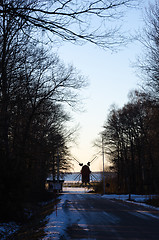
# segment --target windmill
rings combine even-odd
[[[81,177],[82,181],[81,186],[85,186],[90,185],[88,186],[92,185],[90,183],[90,176],[94,177],[96,180],[96,178],[92,173],[90,169],[90,165],[97,157],[97,156],[95,157],[90,161],[86,163],[88,164],[84,165],[84,164],[79,162],[78,160],[73,157],[74,160],[82,167],[80,173],[76,176],[75,180],[76,179],[81,175]]]

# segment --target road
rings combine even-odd
[[[60,196],[61,200],[57,205],[57,207],[53,213],[49,216],[47,224],[45,227],[45,237],[42,239],[58,239],[62,240],[75,239],[106,239],[110,240],[115,239],[129,239],[134,240],[139,239],[148,240],[159,239],[159,211],[149,208],[138,205],[117,200],[113,200],[107,199],[98,194],[78,193],[65,193]]]
[[[82,191],[82,189],[78,189],[78,192],[70,192],[70,189],[65,189],[65,191],[60,195],[56,201],[49,203],[41,208],[41,212],[28,223],[22,227],[19,231],[11,236],[6,240],[80,240],[90,239],[109,240],[136,240],[140,239],[145,240],[159,240],[159,210],[134,203],[130,203],[120,200],[108,199],[113,196],[108,195],[102,196],[98,194],[92,194]]]

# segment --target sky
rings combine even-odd
[[[100,149],[93,147],[93,142],[99,137],[99,133],[102,131],[102,127],[107,118],[111,105],[114,104],[121,107],[128,102],[128,93],[134,89],[139,88],[140,79],[137,75],[137,70],[133,66],[142,51],[141,46],[138,41],[134,41],[116,52],[113,52],[109,50],[104,50],[90,43],[80,46],[69,43],[65,43],[59,48],[58,53],[61,59],[67,64],[73,64],[84,76],[88,77],[89,85],[87,88],[82,90],[80,94],[83,99],[83,112],[71,112],[72,116],[72,126],[79,124],[80,128],[78,133],[77,144],[74,144],[71,150],[72,155],[80,162],[86,164],[89,160],[90,162]],[[132,9],[128,11],[123,23],[124,29],[132,34],[142,28],[143,24],[143,11],[148,1],[146,0],[141,4],[139,9]],[[91,171],[101,171],[103,166],[103,159],[101,154],[90,166]],[[80,171],[81,167],[74,161],[74,171]],[[104,161],[106,167],[108,164],[108,158],[106,155]]]

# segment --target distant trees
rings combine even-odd
[[[118,174],[118,183],[120,191],[126,192],[143,193],[158,193],[159,175],[159,150],[158,146],[159,142],[159,67],[159,21],[158,14],[159,16],[159,5],[157,0],[154,5],[150,4],[149,8],[147,9],[145,21],[145,26],[140,40],[144,47],[143,55],[138,62],[139,70],[141,71],[144,82],[142,91],[136,91],[131,93],[128,103],[121,108],[117,108],[113,107],[110,111],[108,118],[103,127],[104,127],[102,134],[104,141],[105,149],[110,149],[108,153],[116,171]]]
[[[159,113],[157,103],[145,98],[147,97],[136,92],[130,102],[127,103],[123,108],[119,109],[113,108],[110,112],[108,119],[104,125],[104,130],[102,133],[104,140],[105,148],[111,149],[110,157],[118,174],[118,180],[119,188],[122,191],[137,193],[151,192],[158,192],[159,172],[159,166],[158,162],[159,152],[157,149],[157,143],[159,139],[156,133],[158,130],[157,118],[159,117]]]

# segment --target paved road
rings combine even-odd
[[[80,240],[90,239],[117,240],[136,240],[140,239],[145,240],[159,240],[159,211],[138,205],[117,200],[113,200],[107,199],[98,194],[80,193],[72,193],[64,192],[59,198],[60,201],[56,201],[57,204],[48,204],[47,208],[43,209],[39,219],[37,218],[18,233],[8,240]]]
[[[65,194],[61,196],[61,202],[57,205],[56,220],[54,211],[54,216],[50,217],[50,219],[47,225],[48,229],[48,237],[43,239],[97,239],[106,239],[110,240],[115,239],[129,239],[134,240],[139,239],[148,240],[159,239],[159,211],[157,211],[134,204],[131,204],[120,201],[115,200],[111,200],[103,198],[99,195],[93,194],[73,194]],[[54,234],[56,228],[57,235]]]

